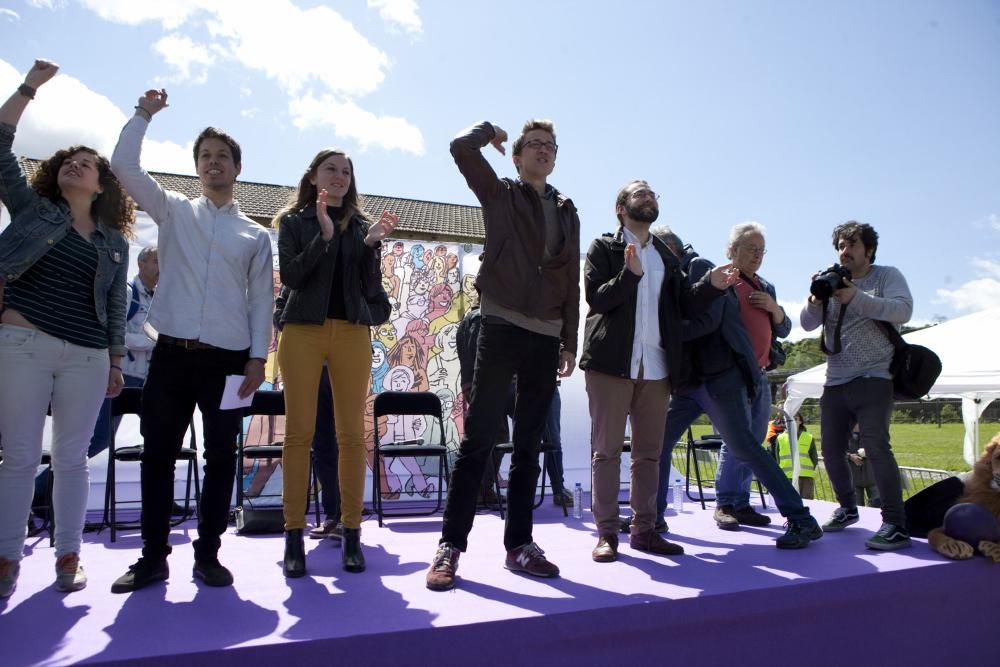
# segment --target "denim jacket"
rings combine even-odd
[[[71,230],[71,220],[68,206],[63,200],[57,203],[39,195],[28,183],[11,149],[14,136],[14,126],[0,123],[0,199],[10,214],[11,223],[0,235],[0,278],[9,282],[15,281]],[[91,240],[98,253],[98,266],[95,278],[94,301],[98,322],[107,327],[109,354],[123,357],[127,351],[125,343],[126,287],[129,246],[123,234],[99,221]]]

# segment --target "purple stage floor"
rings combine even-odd
[[[138,531],[120,532],[118,542],[110,545],[107,531],[86,535],[82,558],[90,580],[87,589],[67,596],[52,590],[54,556],[46,538],[31,538],[15,596],[0,604],[0,666],[90,663],[212,665],[290,664],[294,661],[336,664],[588,664],[641,660],[643,665],[690,660],[700,664],[781,665],[953,664],[996,665],[994,607],[1000,587],[1000,566],[979,558],[964,562],[945,561],[921,541],[899,553],[867,552],[862,542],[880,524],[877,511],[862,509],[862,522],[840,534],[827,535],[804,551],[784,552],[772,546],[780,527],[722,532],[697,504],[688,502],[682,516],[668,516],[671,540],[684,544],[686,555],[668,560],[636,552],[624,544],[616,564],[595,564],[589,557],[596,540],[589,511],[578,521],[547,504],[536,512],[535,539],[562,571],[561,579],[535,580],[503,570],[502,523],[496,514],[478,515],[454,592],[434,593],[424,588],[424,575],[436,547],[441,519],[395,519],[380,529],[374,520],[365,521],[362,537],[369,569],[363,574],[347,574],[340,569],[340,549],[331,541],[307,541],[308,577],[286,581],[281,572],[282,536],[242,537],[231,531],[224,538],[220,559],[234,571],[235,587],[215,590],[195,583],[191,578],[193,522],[174,530],[171,580],[127,596],[111,595],[110,584],[138,557]],[[813,512],[823,521],[833,509],[830,504],[812,500]]]

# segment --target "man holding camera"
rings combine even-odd
[[[857,421],[860,432],[860,442],[872,464],[879,493],[882,498],[883,526],[865,543],[870,549],[893,550],[911,546],[906,526],[899,471],[890,445],[889,425],[893,402],[893,381],[889,369],[895,348],[879,325],[880,320],[898,326],[910,320],[913,304],[912,297],[904,277],[897,268],[874,264],[879,236],[870,225],[850,221],[835,228],[831,237],[841,263],[814,277],[810,298],[801,313],[801,326],[808,332],[824,324],[821,347],[827,354],[827,377],[820,404],[822,447],[826,469],[840,506],[823,528],[826,533],[840,531],[858,521],[857,500],[846,455],[853,425]]]

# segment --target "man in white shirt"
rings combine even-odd
[[[142,430],[145,446],[141,461],[142,533],[144,544],[142,556],[112,587],[112,593],[130,592],[169,577],[167,561],[175,461],[196,404],[202,413],[205,468],[193,575],[209,586],[231,586],[232,574],[217,560],[221,534],[226,530],[235,473],[236,439],[241,426],[242,410],[219,410],[227,375],[244,375],[238,394],[249,397],[264,380],[264,366],[271,334],[273,302],[271,244],[266,230],[242,214],[233,198],[234,183],[241,170],[241,151],[234,139],[214,128],[206,128],[194,142],[194,157],[203,195],[195,200],[162,188],[140,165],[140,147],[151,117],[167,106],[167,91],[148,90],[139,100],[135,115],[124,127],[112,158],[112,169],[133,198],[158,224],[158,255],[161,271],[155,299],[145,324],[157,337],[143,391]]]
[[[688,286],[677,259],[661,240],[648,232],[658,215],[658,197],[644,180],[632,181],[619,191],[616,202],[619,230],[596,239],[588,250],[584,272],[586,301],[589,305],[580,367],[584,369],[592,423],[592,506],[600,540],[591,555],[597,563],[617,560],[619,520],[618,511],[619,470],[627,417],[632,425],[630,502],[634,518],[631,523],[630,548],[660,555],[680,555],[684,548],[665,540],[654,529],[659,459],[670,391],[670,374],[679,366],[681,321],[708,307],[736,277],[726,266],[715,269],[693,286]]]

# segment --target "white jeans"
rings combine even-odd
[[[51,452],[54,478],[53,501],[56,528],[55,539],[56,556],[80,551],[88,496],[89,478],[87,451],[107,388],[110,360],[108,351],[77,346],[37,330],[0,323],[0,440],[3,450],[3,460],[0,464],[0,557],[21,560],[34,487],[34,478],[41,458],[43,430],[49,405],[53,416]]]

